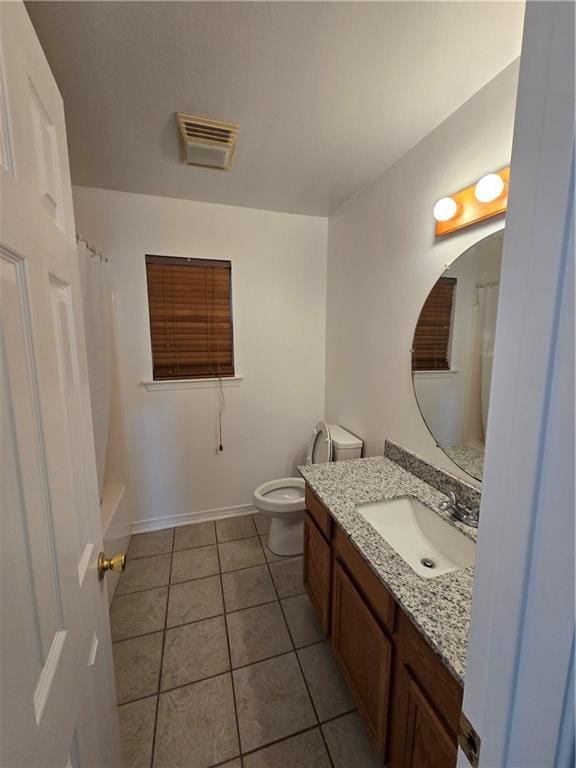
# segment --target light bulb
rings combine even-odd
[[[436,221],[440,221],[442,222],[450,220],[456,215],[458,208],[456,201],[450,197],[444,197],[437,201],[433,209],[433,215]]]
[[[504,182],[500,175],[492,173],[484,176],[478,181],[475,187],[475,196],[479,202],[488,203],[497,199],[502,194],[504,187]]]

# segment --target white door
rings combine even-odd
[[[75,234],[62,99],[22,2],[1,2],[0,7],[0,473],[1,481],[0,550],[0,766],[7,767],[119,766],[119,742],[109,625],[105,587],[97,578],[97,558],[102,544],[75,242]]]
[[[567,768],[574,765],[574,463],[574,168],[575,134],[574,111],[574,4],[565,2],[527,2],[511,166],[511,184],[506,223],[481,510],[463,710],[481,739],[479,765],[484,768]],[[461,752],[458,766],[469,768],[469,763]]]

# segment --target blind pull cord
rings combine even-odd
[[[219,443],[218,448],[219,452],[223,452],[224,448],[223,446],[222,429],[222,419],[224,407],[224,398],[223,387],[221,379],[219,379],[220,397],[219,420]]]
[[[208,273],[210,275],[211,298],[210,331],[208,335],[208,354],[209,364],[212,371],[218,377],[219,391],[218,422],[218,452],[224,452],[223,439],[223,414],[225,406],[225,399],[223,385],[221,376],[219,356],[220,348],[216,339],[216,354],[217,360],[215,372],[214,369],[212,354],[212,342],[214,338],[214,313],[215,291],[214,269],[210,269],[210,274],[206,268],[205,275],[205,292],[208,297]]]

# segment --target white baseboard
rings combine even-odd
[[[155,531],[167,528],[176,527],[193,523],[208,521],[251,514],[255,513],[257,510],[250,504],[191,512],[182,514],[160,517],[147,520],[136,521],[132,523],[132,534]]]

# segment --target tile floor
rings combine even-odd
[[[267,518],[253,515],[132,536],[127,565],[110,608],[118,701],[125,768],[381,768],[349,692],[338,671],[302,584],[302,558],[279,558],[266,548]]]

